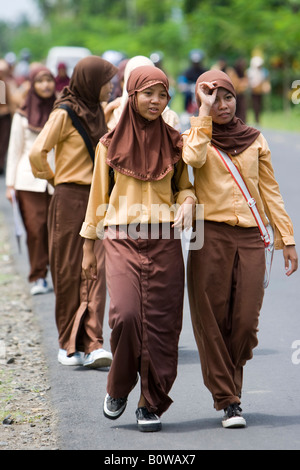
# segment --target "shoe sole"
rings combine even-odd
[[[62,360],[58,359],[58,362],[63,365],[68,366],[82,366],[83,364],[83,362],[81,361],[74,361],[70,360],[72,359],[71,357],[69,361],[67,360]]]
[[[147,423],[149,422],[143,423],[137,422],[138,428],[139,431],[144,432],[157,432],[161,430],[162,428],[161,422],[157,423]]]
[[[93,361],[89,363],[84,362],[83,364],[85,367],[92,368],[97,368],[108,367],[111,365],[112,361],[112,359],[108,357],[101,357],[103,358],[98,358]]]
[[[127,399],[126,401],[122,407],[116,412],[112,412],[107,409],[106,404],[106,396],[105,398],[103,408],[103,413],[105,417],[109,419],[114,420],[120,417],[124,412],[126,408],[127,404]]]
[[[222,421],[222,426],[225,428],[242,428],[246,427],[246,420],[242,417],[231,417],[233,418],[229,418]]]
[[[41,295],[46,294],[50,292],[50,289],[33,289],[30,291],[31,295]]]

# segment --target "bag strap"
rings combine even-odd
[[[78,117],[74,111],[68,106],[63,103],[58,107],[64,109],[68,112],[74,126],[80,134],[83,139],[85,143],[93,163],[94,165],[94,150],[89,137],[87,133],[83,127]]]
[[[216,151],[222,160],[228,171],[230,172],[241,191],[255,219],[261,234],[262,239],[266,247],[270,245],[271,239],[267,229],[264,223],[257,208],[255,199],[251,195],[244,180],[239,171],[228,154],[214,147]]]

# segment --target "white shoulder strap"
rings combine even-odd
[[[238,169],[234,164],[231,159],[229,155],[219,149],[214,147],[217,152],[230,173],[231,173],[236,183],[240,189],[246,200],[249,207],[250,208],[258,226],[263,240],[267,247],[271,242],[270,236],[268,232],[257,208],[255,199],[251,195]]]

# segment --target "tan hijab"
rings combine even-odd
[[[141,116],[138,111],[136,96],[137,92],[141,91],[153,85],[161,83],[168,93],[169,82],[165,74],[159,69],[150,65],[137,67],[131,73],[127,83],[128,101],[125,106],[120,119],[114,130],[104,136],[101,141],[104,145],[108,147],[107,164],[121,173],[145,181],[160,180],[169,172],[173,169],[175,163],[181,158],[182,144],[182,140],[179,132],[164,122],[161,116],[153,121],[149,121]]]
[[[227,153],[229,153],[233,156],[240,154],[250,146],[256,139],[260,133],[258,130],[246,125],[241,119],[235,116],[228,124],[220,125],[222,124],[213,123],[212,135],[212,139],[211,141],[213,145]],[[232,93],[235,98],[237,96],[232,82],[229,76],[225,73],[219,70],[210,70],[200,75],[197,80],[196,85],[197,90],[199,82],[216,82],[216,88],[224,88]],[[200,106],[200,101],[198,95],[196,95],[197,104]]]
[[[58,108],[62,104],[66,104],[75,112],[89,136],[93,146],[96,147],[100,138],[107,130],[103,109],[99,101],[99,96],[102,86],[106,84],[117,73],[118,69],[113,65],[107,61],[97,56],[89,56],[80,60],[75,67],[71,79],[69,86],[64,88],[60,97],[56,100],[54,108]]]

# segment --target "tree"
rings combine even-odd
[[[208,67],[222,55],[231,63],[238,57],[242,56],[249,60],[254,49],[261,49],[268,67],[274,67],[273,75],[284,90],[285,97],[291,81],[298,78],[295,74],[294,64],[300,63],[300,52],[298,47],[300,36],[299,24],[300,6],[299,0],[221,0],[143,0],[35,0],[41,10],[44,20],[42,26],[20,25],[12,30],[2,25],[3,34],[0,35],[0,53],[4,54],[8,49],[17,52],[25,46],[31,49],[34,60],[44,60],[50,47],[57,45],[86,46],[95,54],[101,55],[107,48],[120,50],[130,56],[141,54],[148,55],[156,49],[164,52],[166,67],[174,77],[187,65],[189,51],[193,48],[200,48],[204,50]]]

